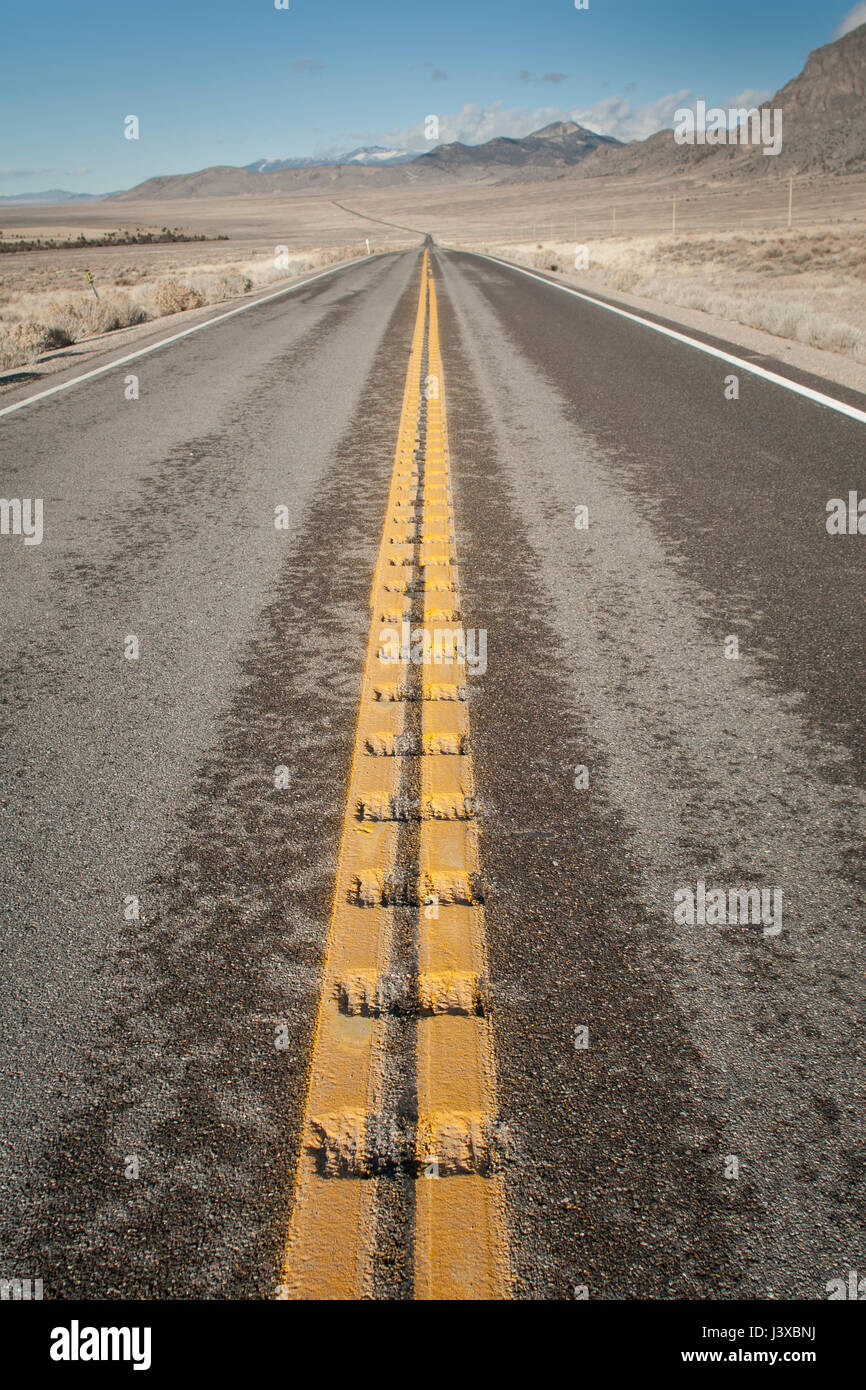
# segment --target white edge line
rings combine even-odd
[[[706,354],[729,363],[749,373],[862,423],[866,423],[866,412],[766,369],[641,316],[623,309],[501,258],[478,252],[467,253],[509,268],[561,291],[572,295],[696,349]]]
[[[165,346],[257,306],[298,290],[321,278],[374,258],[382,253],[374,253],[371,257],[364,256],[329,268],[309,278],[220,314],[94,369],[25,398],[0,410],[0,417],[10,414],[34,402],[51,396],[160,349]]]

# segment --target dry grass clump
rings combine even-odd
[[[200,307],[205,303],[204,295],[197,290],[174,279],[170,278],[159,282],[151,293],[151,301],[157,315],[162,316]]]
[[[149,317],[144,308],[125,295],[116,293],[102,295],[98,301],[91,295],[70,296],[53,300],[41,307],[37,316],[24,316],[12,322],[0,322],[0,368],[6,369],[36,361],[41,354],[68,346],[83,339],[143,322]]]
[[[122,293],[103,293],[98,300],[92,296],[71,296],[50,302],[44,315],[44,324],[53,331],[57,340],[54,346],[64,346],[92,336],[141,323],[148,318],[146,311],[129,296]]]
[[[6,369],[34,361],[44,352],[61,345],[52,339],[51,332],[45,326],[29,322],[21,322],[2,326],[4,330],[0,334],[0,369]]]
[[[214,297],[213,302],[220,301],[244,295],[253,289],[253,282],[250,276],[235,272],[229,272],[218,277],[212,291]]]

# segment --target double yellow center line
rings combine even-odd
[[[510,1296],[486,970],[484,914],[468,712],[465,648],[448,637],[462,631],[436,291],[426,250],[388,503],[371,596],[372,615],[310,1072],[282,1285],[284,1297],[349,1300],[372,1296],[379,1185],[409,1175],[414,1190],[404,1238],[413,1244],[414,1297],[425,1299],[492,1299]],[[412,1130],[390,1131],[375,1121],[385,1106],[385,1049],[395,1015],[399,1026],[414,1029],[417,1118]],[[397,914],[409,914],[414,942],[412,960],[399,959]],[[402,634],[398,647],[382,642],[386,631]]]

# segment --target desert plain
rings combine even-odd
[[[337,178],[328,191],[279,195],[175,198],[149,202],[137,197],[58,205],[6,205],[0,209],[1,247],[52,241],[55,246],[0,253],[0,369],[9,383],[36,360],[133,324],[239,296],[342,260],[417,244],[427,232],[442,244],[491,253],[596,288],[712,315],[716,321],[740,324],[859,363],[866,363],[866,176],[813,173],[780,177],[768,163],[767,176],[749,179],[589,177],[419,184],[342,191]],[[126,245],[123,239],[141,232],[181,234],[192,239]],[[91,245],[111,234],[116,244]]]

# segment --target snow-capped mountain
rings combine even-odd
[[[252,172],[270,172],[283,169],[311,167],[326,165],[345,165],[349,164],[370,165],[386,165],[406,162],[416,157],[412,153],[380,146],[357,147],[349,152],[317,157],[273,158],[257,160],[243,167]]]

